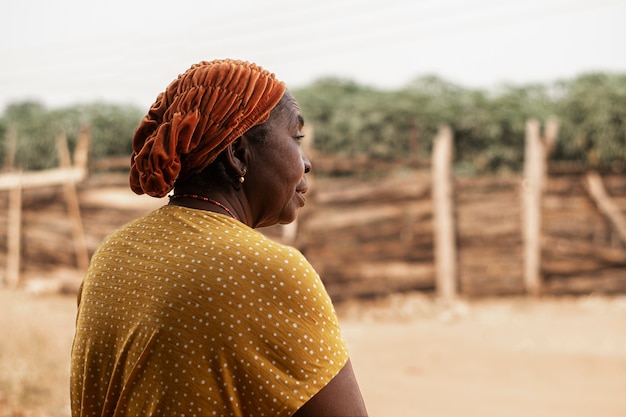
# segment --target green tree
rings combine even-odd
[[[559,87],[564,93],[558,108],[562,123],[560,139],[556,148],[556,157],[560,159],[577,160],[593,168],[611,167],[623,169],[626,158],[626,75],[618,75],[597,73],[580,76],[569,82],[559,82]]]
[[[134,106],[109,104],[100,102],[91,104],[74,107],[64,110],[61,119],[65,121],[66,129],[76,135],[82,124],[88,124],[90,128],[91,139],[90,150],[90,155],[94,159],[116,156],[130,155],[132,151],[132,140],[136,129],[141,120],[143,113]]]
[[[626,75],[597,73],[583,75],[572,80],[548,84],[504,85],[493,91],[467,89],[433,75],[416,78],[404,88],[392,91],[377,89],[340,78],[324,78],[294,92],[302,108],[307,123],[315,127],[314,147],[320,152],[340,156],[362,155],[379,159],[405,159],[415,150],[411,140],[416,127],[419,134],[419,156],[426,158],[430,155],[433,138],[441,124],[448,124],[454,132],[457,171],[474,173],[518,171],[522,168],[526,120],[532,117],[544,122],[555,114],[560,120],[560,134],[552,158],[580,162],[596,168],[624,169],[626,158]],[[134,107],[103,103],[75,106],[50,111],[36,101],[11,104],[0,119],[0,142],[11,125],[16,128],[18,141],[15,163],[20,169],[43,169],[57,165],[55,136],[61,130],[65,131],[72,149],[82,124],[89,124],[91,128],[91,159],[131,154],[132,138],[144,112]],[[0,147],[0,155],[4,160],[5,144]]]
[[[47,169],[58,166],[56,137],[61,131],[66,134],[70,150],[74,148],[78,135],[82,125],[89,125],[91,138],[90,149],[90,158],[95,159],[113,156],[130,155],[132,150],[132,139],[143,113],[133,106],[98,103],[79,105],[52,110],[47,109],[39,102],[23,102],[9,105],[0,120],[2,157],[4,161],[6,149],[5,141],[6,133],[10,126],[16,129],[17,140],[14,164],[16,168],[27,170]]]
[[[476,172],[519,171],[523,163],[525,128],[526,121],[531,117],[543,121],[554,115],[552,109],[554,104],[548,90],[543,85],[527,85],[525,86],[503,86],[497,91],[489,95],[479,91],[473,92],[467,97],[454,125],[459,159],[467,164],[470,160]]]
[[[57,165],[57,158],[55,136],[59,128],[59,124],[51,118],[49,113],[41,103],[29,101],[10,105],[6,108],[3,119],[4,125],[15,129],[17,136],[14,161],[15,168],[26,170],[32,170],[49,168]]]

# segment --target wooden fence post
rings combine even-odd
[[[63,190],[67,206],[68,213],[72,224],[72,232],[74,248],[77,266],[81,271],[86,271],[89,264],[89,259],[88,248],[83,227],[79,201],[75,182],[68,179],[63,185]],[[72,166],[65,132],[62,132],[57,135],[57,148],[59,156],[60,166],[68,169]],[[82,131],[79,140],[83,141],[88,140]],[[82,155],[78,157],[83,159],[86,164],[86,159]]]
[[[524,260],[523,275],[525,288],[528,294],[535,296],[541,292],[542,283],[541,276],[541,248],[542,194],[544,185],[545,167],[545,150],[541,140],[539,120],[529,119],[526,123],[524,166],[522,189],[523,209],[523,226]]]
[[[623,243],[626,244],[626,216],[623,215],[618,205],[613,202],[607,192],[603,184],[602,178],[596,171],[592,171],[586,174],[584,182],[587,191],[597,206],[600,212],[606,217],[617,233]]]
[[[445,302],[453,301],[457,294],[457,255],[453,192],[452,164],[453,158],[453,139],[451,129],[447,126],[440,126],[439,131],[434,141],[432,169],[432,186],[433,202],[435,265],[436,277],[435,281],[437,294]]]
[[[16,186],[8,190],[7,242],[7,253],[6,274],[5,278],[7,286],[11,288],[18,287],[20,280],[21,244],[22,198],[21,173],[16,173]],[[17,129],[12,123],[8,128],[6,134],[6,151],[4,165],[4,171],[11,172],[14,170],[14,161],[17,144]]]
[[[21,235],[22,213],[22,186],[19,184],[9,190],[9,195],[7,243],[6,285],[10,288],[14,288],[18,287],[20,283],[21,255]]]

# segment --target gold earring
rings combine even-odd
[[[244,176],[245,176],[247,172],[244,168],[242,175],[239,178],[239,183],[242,184],[246,181],[245,180]]]

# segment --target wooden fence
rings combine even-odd
[[[89,141],[89,126],[84,126],[80,131],[72,162],[65,132],[59,132],[57,136],[57,148],[59,163],[59,168],[40,171],[24,172],[13,169],[13,155],[16,139],[14,130],[9,130],[7,145],[8,150],[4,173],[0,174],[0,192],[8,192],[7,216],[6,251],[5,284],[11,287],[19,286],[21,277],[23,244],[22,237],[23,212],[22,203],[24,190],[58,187],[62,192],[66,205],[68,217],[71,221],[71,231],[72,237],[71,246],[75,255],[76,267],[85,271],[89,262],[89,254],[84,232],[80,205],[76,185],[87,177],[87,164]]]
[[[443,127],[435,140],[431,170],[413,171],[403,177],[355,184],[334,179],[319,185],[314,207],[309,207],[302,217],[296,242],[319,271],[334,299],[367,297],[412,290],[434,291],[445,300],[452,300],[457,296],[577,294],[626,292],[626,236],[624,230],[626,207],[626,176],[619,174],[601,176],[593,172],[579,172],[562,175],[549,174],[548,156],[556,138],[557,126],[550,120],[542,133],[538,121],[529,120],[527,130],[524,174],[520,176],[454,178],[451,168],[453,140],[450,130]],[[349,161],[339,162],[345,171]]]
[[[554,175],[546,159],[556,134],[555,126],[548,124],[542,135],[538,121],[528,121],[525,174],[502,177],[455,177],[451,170],[453,139],[450,130],[443,126],[434,143],[433,159],[428,170],[386,165],[382,169],[395,171],[395,175],[360,181],[347,177],[333,178],[313,177],[312,192],[296,226],[267,228],[262,231],[301,249],[320,274],[333,298],[373,297],[403,291],[430,291],[447,301],[462,296],[616,293],[626,293],[626,176],[582,172]],[[0,261],[4,260],[5,284],[19,286],[21,275],[33,268],[42,269],[60,266],[84,270],[86,261],[105,235],[147,209],[145,204],[102,207],[87,202],[83,191],[100,187],[96,179],[85,176],[85,163],[77,149],[72,167],[65,156],[59,181],[50,183],[56,176],[52,173],[13,173],[0,176],[0,193],[11,196],[0,206],[8,210],[0,223],[0,234],[8,237],[0,243]],[[372,161],[328,160],[313,156],[314,169],[332,171],[335,163],[343,171],[372,169]],[[58,199],[51,197],[48,202],[32,203],[42,198],[44,187],[61,191]],[[64,212],[69,221],[64,226],[56,219],[44,225],[45,217]],[[42,226],[57,233],[53,239],[43,234]],[[121,186],[126,187],[127,179],[123,173]],[[19,263],[20,253],[28,262]]]

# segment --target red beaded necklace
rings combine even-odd
[[[176,194],[171,196],[170,195],[170,200],[175,199],[187,198],[200,200],[206,202],[213,204],[221,208],[229,214],[234,220],[239,220],[237,216],[227,207],[218,201],[202,196],[194,194]]]

